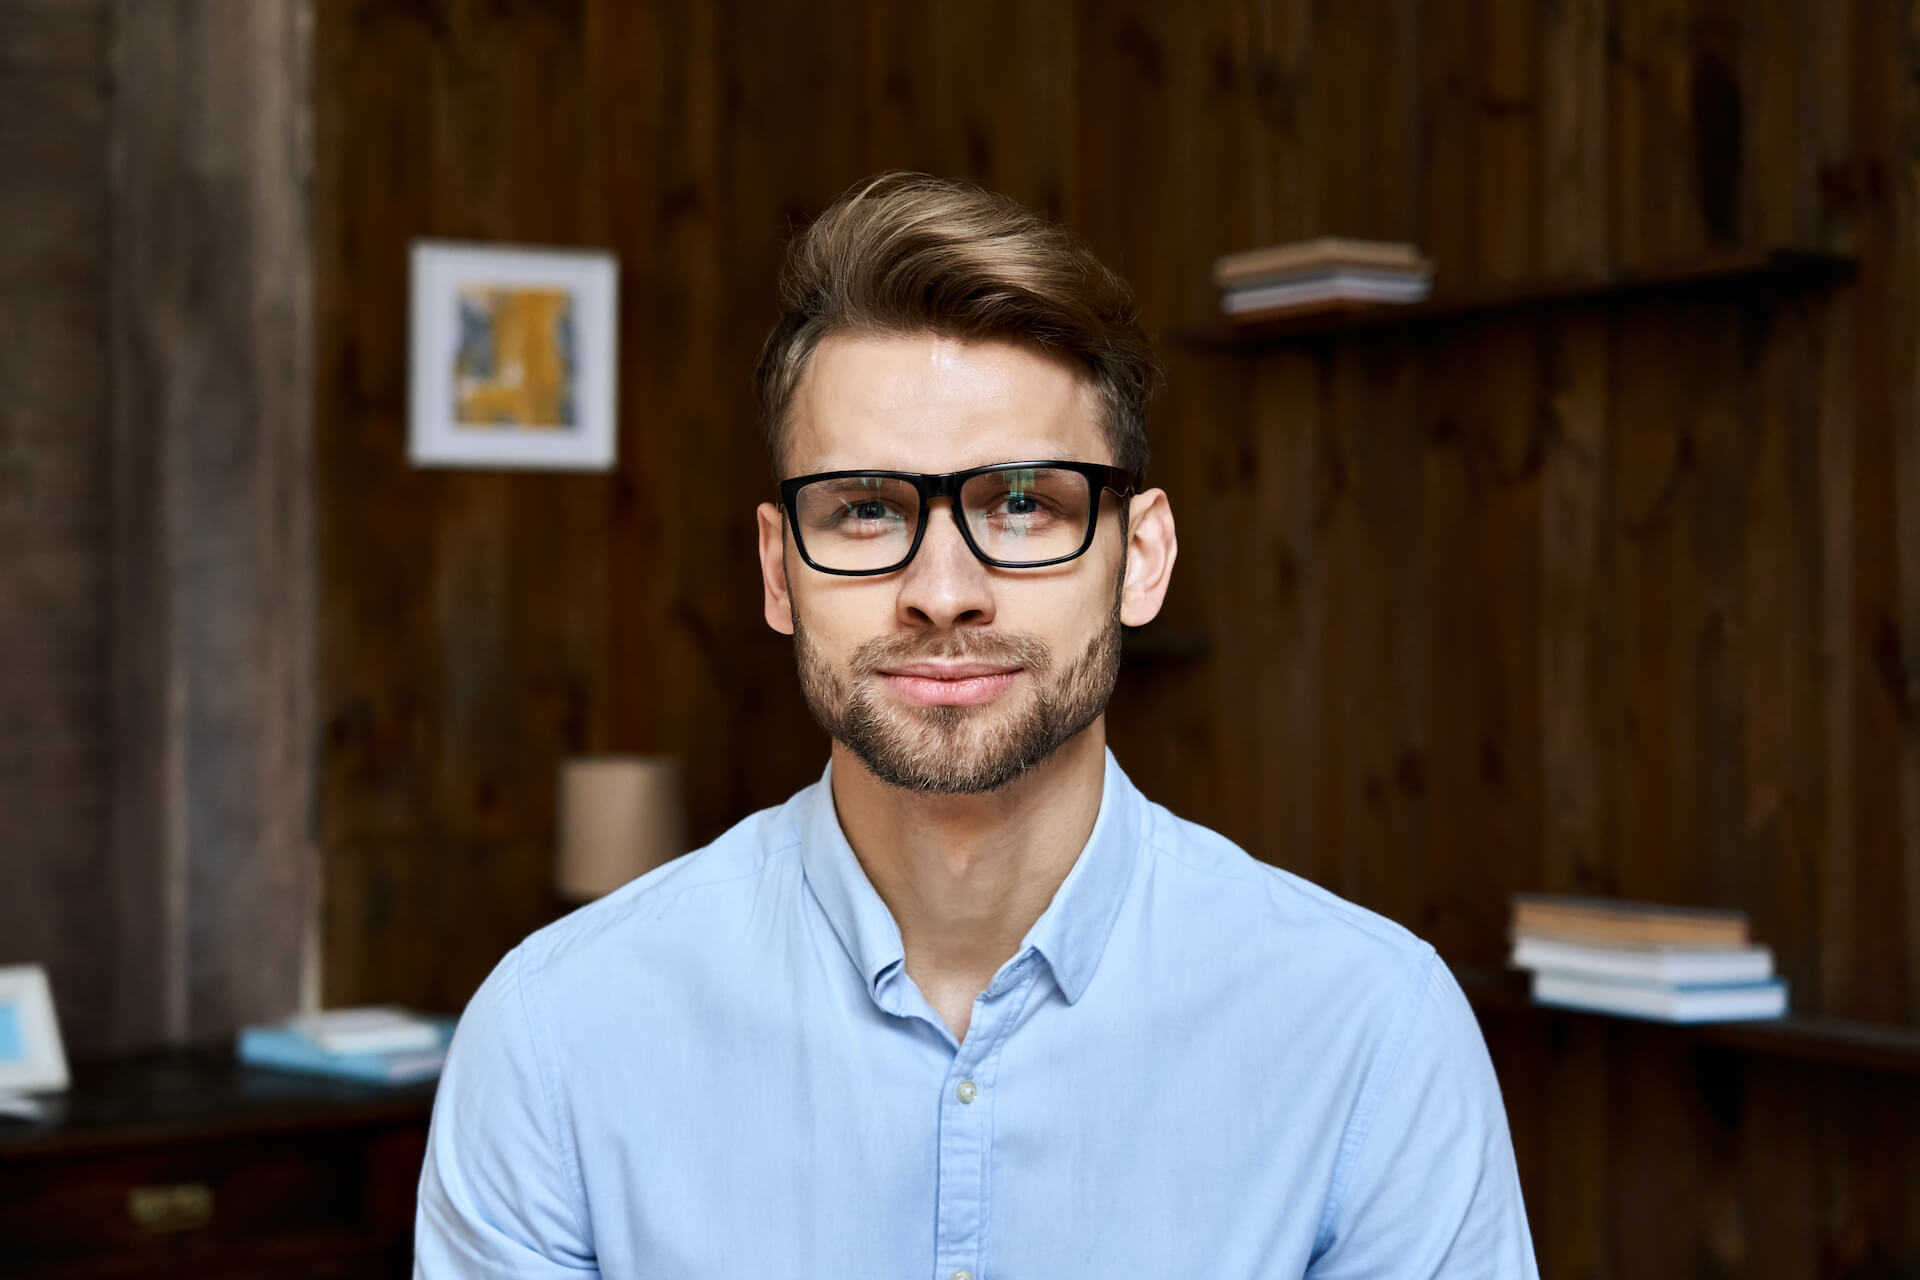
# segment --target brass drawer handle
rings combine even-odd
[[[188,1183],[136,1187],[129,1190],[127,1198],[128,1214],[143,1230],[156,1233],[179,1232],[203,1227],[212,1217],[214,1198],[211,1188],[204,1183]]]

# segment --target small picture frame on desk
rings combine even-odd
[[[39,965],[0,967],[0,1094],[66,1090],[70,1081],[46,972]]]
[[[616,463],[618,265],[614,254],[605,251],[416,240],[411,247],[409,457],[415,467],[609,471]]]

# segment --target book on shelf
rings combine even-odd
[[[438,1077],[456,1020],[382,1008],[379,1017],[324,1021],[332,1015],[305,1015],[280,1024],[243,1027],[236,1039],[236,1056],[247,1065],[396,1085]],[[332,1033],[327,1039],[345,1048],[329,1049],[314,1029]],[[411,1030],[402,1030],[397,1019],[411,1024]]]
[[[1272,282],[1252,285],[1223,292],[1220,302],[1223,313],[1240,319],[1253,314],[1296,309],[1310,304],[1338,301],[1361,303],[1384,302],[1405,303],[1425,300],[1431,279],[1424,275],[1397,276],[1378,272],[1345,269],[1326,272],[1317,272]]]
[[[438,1031],[433,1021],[396,1006],[389,1005],[327,1010],[298,1016],[289,1023],[327,1053],[383,1052],[434,1048],[438,1043]]]
[[[1512,903],[1512,966],[1532,972],[1532,998],[1539,1004],[1671,1022],[1701,1022],[1775,1018],[1787,1012],[1787,986],[1775,973],[1773,951],[1751,941],[1747,917],[1739,912],[1603,899],[1516,893]]]
[[[1748,919],[1741,912],[1545,894],[1517,894],[1513,897],[1512,922],[1515,935],[1540,935],[1578,941],[1660,945],[1744,947],[1751,943]]]
[[[1296,316],[1385,304],[1403,304],[1424,301],[1430,292],[1432,265],[1411,245],[1323,237],[1317,240],[1256,250],[1217,259],[1214,271],[1222,313],[1239,324],[1261,323]]]
[[[1766,981],[1774,975],[1772,950],[1764,946],[1713,947],[1636,943],[1601,943],[1522,933],[1515,937],[1509,963],[1515,968],[1554,971],[1597,979],[1673,984],[1731,984]]]
[[[1221,256],[1213,263],[1214,282],[1223,290],[1297,273],[1338,269],[1371,269],[1385,272],[1431,274],[1431,263],[1411,244],[1326,236],[1309,240],[1258,248]]]
[[[1784,1016],[1787,1010],[1787,987],[1783,979],[1771,978],[1762,981],[1727,984],[1644,983],[1551,970],[1537,970],[1532,979],[1532,997],[1537,1004],[1669,1022],[1686,1023],[1771,1019]]]

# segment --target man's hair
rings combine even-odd
[[[968,184],[907,172],[888,172],[856,184],[791,243],[780,282],[782,313],[763,346],[756,377],[762,425],[775,470],[783,467],[787,418],[796,389],[819,342],[829,334],[937,334],[968,339],[1000,339],[1030,344],[1081,368],[1102,405],[1102,428],[1116,466],[1143,476],[1148,462],[1145,407],[1159,375],[1127,285],[1073,233],[1006,198]]]

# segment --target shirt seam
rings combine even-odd
[[[512,954],[515,961],[513,972],[514,985],[528,1039],[536,1077],[547,1112],[549,1154],[555,1161],[572,1194],[569,1206],[576,1237],[583,1247],[589,1244],[589,1232],[583,1214],[586,1197],[583,1178],[571,1143],[564,1143],[559,1101],[549,1067],[545,1060],[540,1037],[526,989],[531,975],[526,972],[527,956],[517,947]]]
[[[687,885],[671,885],[649,890],[623,905],[622,911],[608,913],[605,918],[571,932],[564,931],[564,922],[551,933],[544,929],[528,940],[530,955],[536,947],[543,961],[556,951],[589,944],[608,931],[626,925],[643,906],[663,908],[676,904],[682,899],[700,891],[718,888],[766,875],[768,860],[797,846],[797,842],[769,850],[760,865],[738,874]],[[655,901],[655,894],[667,895]]]
[[[1225,871],[1206,866],[1192,860],[1173,844],[1161,843],[1159,833],[1155,832],[1147,840],[1148,847],[1155,853],[1171,859],[1187,870],[1215,879],[1236,882],[1245,882],[1254,877],[1231,871]]]
[[[1175,845],[1159,843],[1157,833],[1146,841],[1151,851],[1167,857],[1188,871],[1215,879],[1238,883],[1258,882],[1270,897],[1283,892],[1301,896],[1304,889],[1320,888],[1283,868],[1254,861],[1252,876],[1229,870],[1219,870],[1192,860]],[[1424,945],[1419,938],[1396,924],[1331,893],[1320,899],[1306,894],[1312,905],[1349,927],[1395,949],[1402,949],[1409,943]]]
[[[1409,996],[1376,1057],[1345,1129],[1314,1246],[1314,1256],[1319,1256],[1331,1246],[1331,1232],[1360,1155],[1370,1137],[1375,1113],[1403,1057],[1419,1010],[1430,993],[1438,957],[1432,947],[1423,943],[1418,956],[1418,972],[1410,987]]]

